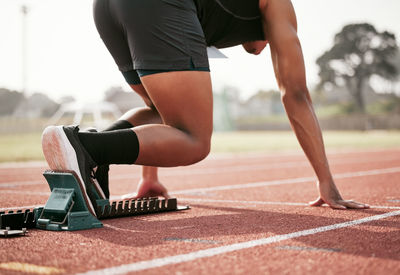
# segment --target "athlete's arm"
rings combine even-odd
[[[301,46],[297,34],[297,25],[295,13],[290,0],[260,0],[260,8],[262,12],[266,37],[270,44],[271,55],[273,63],[276,79],[282,94],[282,100],[290,122],[291,126],[295,133],[318,178],[319,198],[310,205],[319,206],[326,202],[330,207],[339,209],[352,208],[367,208],[367,205],[351,201],[347,201],[343,200],[333,180],[325,153],[323,140],[320,128],[315,114],[312,105],[311,99],[306,85],[305,68]]]

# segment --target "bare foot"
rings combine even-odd
[[[153,181],[145,180],[141,179],[137,188],[137,192],[126,194],[122,196],[122,200],[135,199],[153,197],[163,197],[167,199],[170,198],[170,197],[166,188],[158,181]]]

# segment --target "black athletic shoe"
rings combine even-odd
[[[105,164],[104,165],[100,165],[95,169],[94,176],[94,181],[97,181],[97,183],[100,187],[103,192],[106,199],[109,199],[110,192],[109,191],[109,165]],[[83,131],[92,132],[99,132],[94,128],[89,128]]]
[[[96,170],[94,174],[94,179],[97,180],[98,184],[102,190],[106,199],[109,199],[110,194],[109,189],[109,165],[99,165]]]
[[[100,187],[92,180],[93,170],[97,165],[85,149],[81,143],[78,136],[79,129],[78,126],[49,126],[44,131],[42,135],[42,149],[47,162],[51,170],[58,171],[73,171],[77,174],[80,187],[85,191],[84,194],[85,200],[89,210],[96,217],[96,213],[95,209],[97,208],[96,199],[103,198],[106,198]]]

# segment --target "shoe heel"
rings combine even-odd
[[[57,127],[55,126],[47,126],[43,132],[42,137],[42,148],[44,156],[51,170],[56,171],[63,170],[65,166],[65,163],[63,163],[62,158],[63,153],[61,149],[60,139]]]

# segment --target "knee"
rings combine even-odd
[[[187,164],[185,165],[191,165],[196,163],[199,162],[204,159],[209,155],[211,148],[211,136],[208,137],[200,139],[197,139],[194,143],[194,145],[192,149],[191,156],[188,160]]]
[[[145,103],[148,108],[152,111],[158,112],[155,106],[152,101],[148,98],[148,100],[144,100]]]
[[[197,154],[197,158],[196,162],[198,162],[204,159],[209,155],[211,148],[211,137],[207,139],[201,142],[200,141],[199,149]]]

